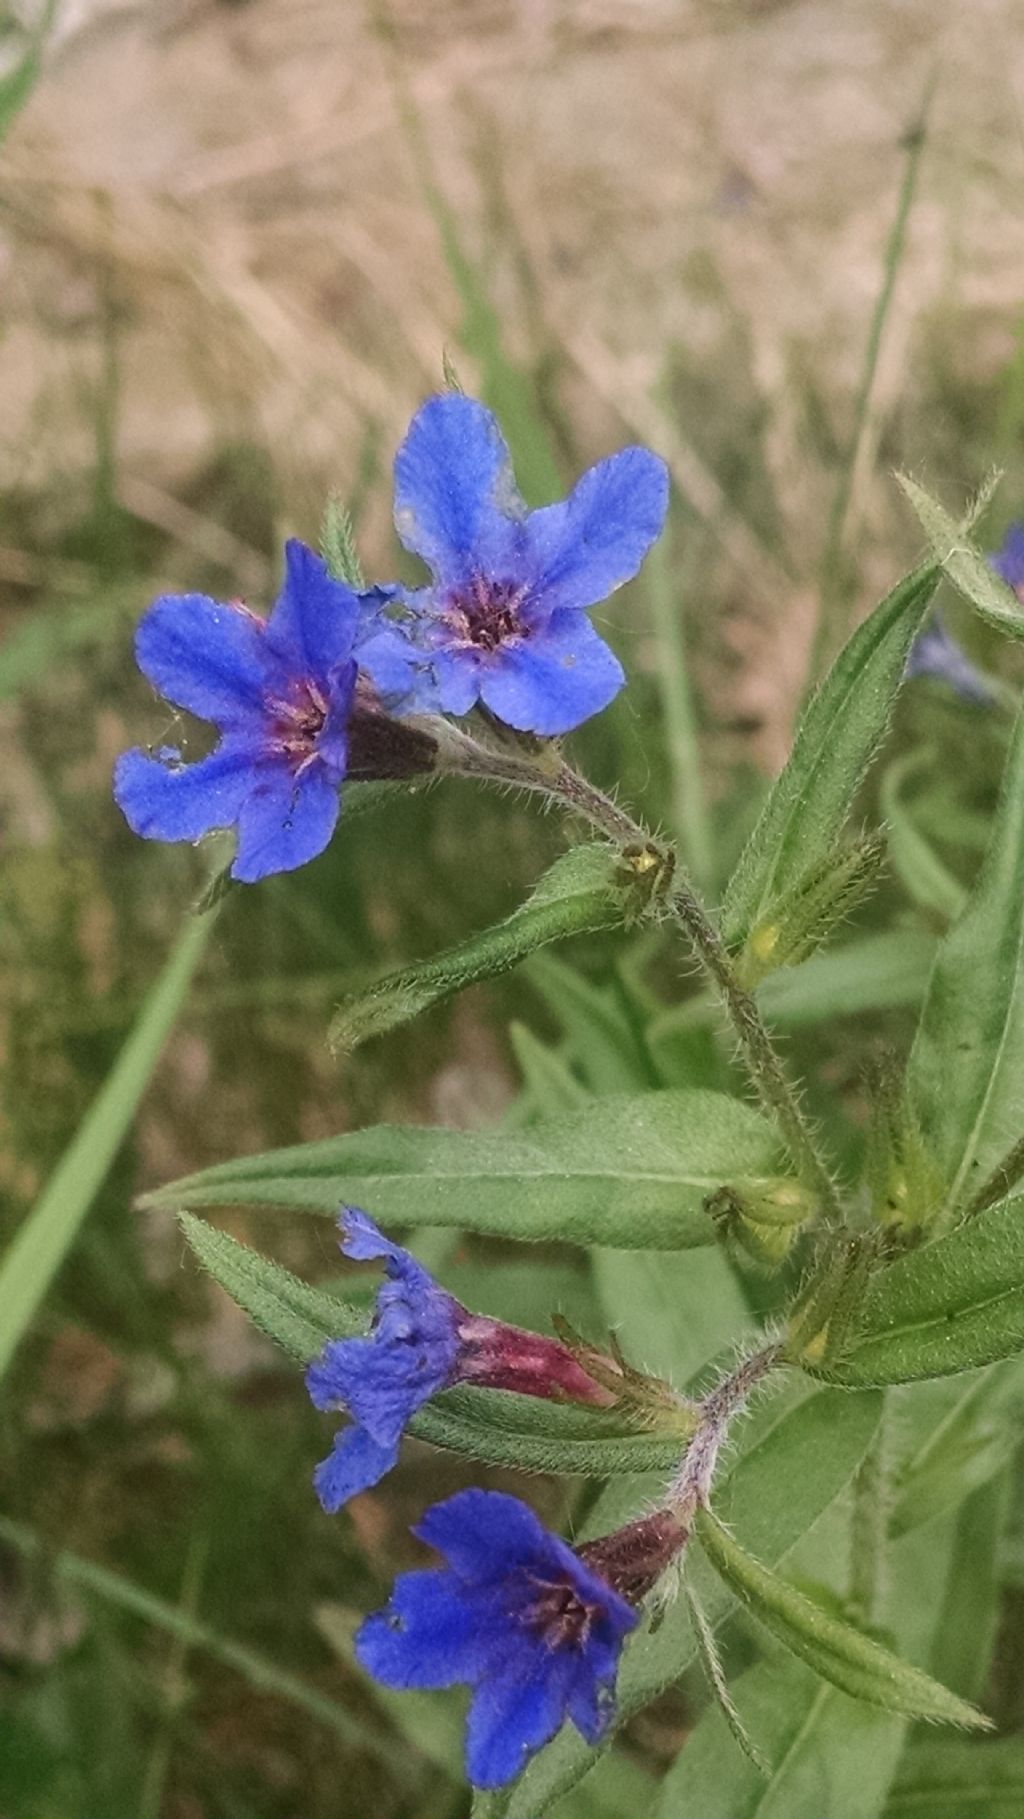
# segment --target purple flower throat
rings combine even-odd
[[[467,587],[454,588],[449,594],[444,618],[458,640],[485,652],[495,651],[509,638],[527,636],[530,628],[523,624],[519,609],[529,590],[525,585],[511,581],[493,580],[478,572]]]

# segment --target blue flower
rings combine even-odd
[[[133,831],[150,839],[195,841],[215,829],[237,828],[237,848],[231,875],[245,883],[297,867],[316,857],[328,844],[339,814],[339,787],[346,772],[359,669],[384,692],[406,688],[408,679],[404,642],[377,614],[387,591],[360,597],[329,575],[323,562],[306,546],[294,540],[287,544],[284,590],[266,621],[238,602],[221,603],[199,593],[158,597],[138,625],[135,653],[141,670],[170,702],[214,724],[221,736],[213,751],[188,765],[176,747],[164,747],[154,756],[137,749],[124,753],[115,769],[114,794]]]
[[[1017,595],[1024,600],[1024,523],[1017,522],[1010,525],[1005,534],[1002,547],[990,557],[991,566]]]
[[[614,1686],[623,1640],[638,1620],[636,1611],[565,1542],[548,1531],[525,1503],[505,1494],[468,1489],[429,1509],[414,1532],[446,1557],[447,1568],[404,1573],[396,1580],[389,1606],[365,1620],[356,1637],[356,1655],[362,1666],[388,1687],[439,1689],[466,1682],[474,1689],[468,1718],[467,1771],[470,1783],[487,1789],[510,1782],[569,1717],[589,1743],[598,1743],[614,1712]]]
[[[387,1279],[379,1292],[372,1330],[367,1337],[331,1341],[307,1373],[307,1386],[314,1405],[320,1409],[348,1408],[353,1423],[338,1434],[332,1454],[318,1466],[313,1480],[324,1509],[332,1514],[358,1492],[378,1482],[396,1463],[403,1430],[418,1407],[455,1379],[460,1350],[458,1320],[464,1310],[433,1279],[408,1251],[388,1241],[364,1212],[345,1207],[340,1219],[343,1253],[356,1260],[385,1259]]]
[[[324,1509],[332,1514],[357,1493],[377,1483],[396,1464],[402,1432],[415,1412],[437,1392],[460,1381],[545,1398],[564,1398],[604,1408],[614,1398],[587,1373],[571,1350],[558,1341],[469,1311],[439,1285],[407,1250],[389,1241],[362,1210],[344,1206],[339,1217],[342,1253],[356,1260],[384,1259],[387,1277],[379,1293],[369,1336],[330,1341],[307,1373],[307,1386],[314,1405],[321,1410],[346,1409],[353,1421],[337,1435],[333,1451],[314,1473],[314,1483]]]
[[[995,698],[992,686],[970,660],[960,645],[947,630],[940,616],[936,613],[912,644],[906,667],[906,677],[926,677],[945,682],[961,699],[982,706],[991,706]]]
[[[663,525],[668,503],[668,473],[661,459],[641,447],[626,448],[588,471],[565,502],[528,512],[515,487],[508,450],[492,413],[472,399],[454,393],[430,398],[415,417],[395,462],[395,523],[403,544],[423,559],[433,575],[433,586],[405,593],[411,639],[425,656],[425,677],[417,705],[462,716],[479,701],[508,726],[546,737],[565,733],[608,705],[625,679],[617,659],[590,623],[586,611],[635,575]]]

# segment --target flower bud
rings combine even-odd
[[[817,1208],[817,1197],[795,1177],[766,1177],[725,1185],[705,1198],[704,1206],[724,1238],[736,1244],[756,1263],[770,1270],[779,1267],[788,1255],[800,1230]]]
[[[772,906],[770,914],[754,925],[734,965],[738,979],[747,990],[753,990],[768,973],[781,967],[796,965],[809,956],[872,889],[884,859],[885,843],[881,834],[873,832],[814,866]]]

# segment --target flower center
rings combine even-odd
[[[545,1580],[528,1573],[529,1583],[536,1588],[536,1595],[521,1612],[520,1619],[526,1628],[542,1637],[546,1645],[553,1650],[580,1648],[585,1645],[597,1612],[596,1607],[585,1604],[574,1587],[566,1581]]]
[[[304,680],[297,683],[292,698],[286,701],[272,700],[268,705],[272,721],[274,739],[280,750],[297,765],[305,763],[313,754],[317,737],[322,729],[327,716],[327,701],[315,681]]]
[[[480,649],[491,652],[510,637],[525,634],[520,620],[519,609],[526,592],[522,584],[509,581],[496,581],[478,574],[467,586],[452,593],[448,599],[447,616],[460,638]]]

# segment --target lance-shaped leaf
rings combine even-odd
[[[907,1085],[944,1188],[947,1210],[965,1204],[1024,1131],[1024,710],[1015,727],[988,849],[965,909],[939,946],[909,1064]]]
[[[789,760],[776,780],[727,889],[721,919],[722,934],[730,946],[736,945],[769,913],[782,895],[834,852],[859,784],[885,733],[913,639],[920,627],[938,581],[939,568],[931,563],[904,578],[856,631],[805,708]]]
[[[679,1437],[629,1432],[614,1415],[513,1394],[459,1387],[436,1398],[413,1418],[409,1431],[430,1443],[489,1463],[533,1471],[566,1472],[602,1478],[619,1473],[670,1472],[679,1461]],[[302,1365],[317,1357],[328,1340],[366,1330],[367,1313],[324,1289],[312,1287],[268,1259],[188,1214],[179,1215],[186,1238],[201,1264],[264,1333]]]
[[[839,1358],[813,1372],[829,1381],[857,1388],[945,1376],[1012,1356],[1024,1350],[1024,1197],[1018,1196],[978,1216],[952,1233],[902,1257],[872,1277],[850,1338]]]
[[[625,897],[616,877],[617,857],[610,845],[596,843],[578,847],[558,858],[529,897],[508,919],[434,958],[394,971],[352,996],[340,1006],[331,1025],[330,1041],[335,1050],[350,1051],[364,1041],[404,1024],[424,1010],[475,983],[509,971],[541,947],[572,935],[608,928],[623,921]]]
[[[759,1663],[741,1676],[732,1689],[738,1709],[767,1760],[767,1779],[731,1745],[722,1714],[713,1706],[705,1712],[661,1784],[655,1819],[806,1819],[826,1819],[822,1803],[823,1774],[827,1774],[829,1794],[827,1819],[866,1819],[881,1813],[898,1756],[904,1727],[900,1718],[853,1703],[817,1678],[798,1661],[784,1656]]]
[[[446,1226],[521,1240],[557,1239],[629,1249],[683,1249],[713,1241],[713,1224],[702,1208],[705,1196],[724,1181],[773,1175],[782,1164],[775,1132],[761,1114],[724,1094],[694,1090],[611,1096],[573,1113],[517,1132],[464,1132],[426,1127],[378,1127],[218,1165],[148,1195],[143,1204],[199,1207],[250,1203],[287,1207],[334,1216],[341,1201],[362,1205],[382,1224]]]
[[[748,1553],[710,1512],[704,1511],[698,1519],[698,1536],[710,1561],[732,1591],[781,1642],[820,1675],[850,1695],[889,1712],[983,1729],[990,1724],[986,1717],[918,1669],[904,1662],[875,1640],[833,1615]]]
[[[935,559],[950,582],[982,617],[1002,631],[1018,638],[1024,638],[1024,610],[1012,589],[1004,582],[970,538],[970,524],[987,506],[999,477],[995,475],[981,492],[967,524],[958,524],[942,505],[904,473],[896,478],[918,517]]]

